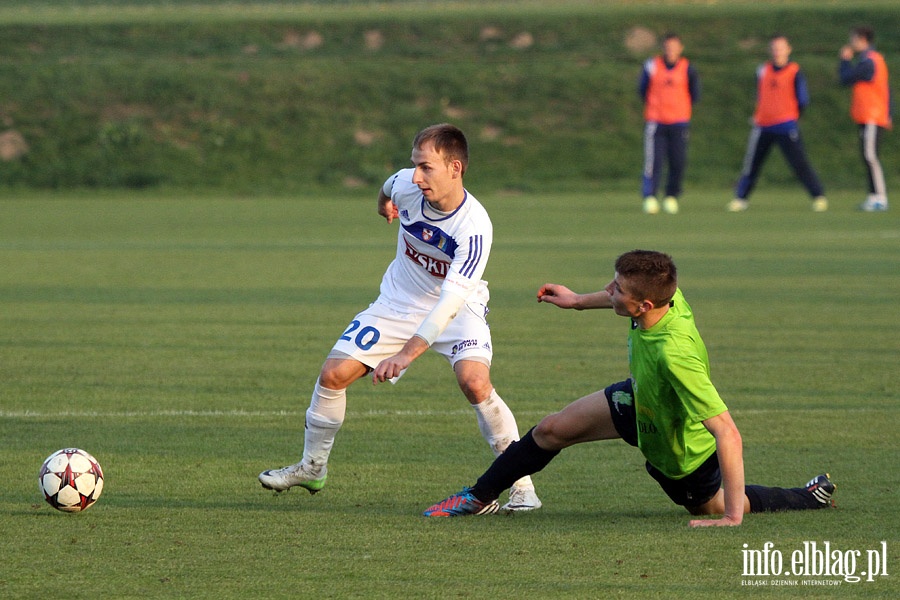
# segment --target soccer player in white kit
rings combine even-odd
[[[396,382],[416,358],[431,348],[445,357],[453,367],[459,386],[474,409],[480,431],[496,456],[502,453],[510,443],[519,439],[517,424],[510,409],[494,389],[490,379],[492,352],[490,331],[485,319],[489,294],[486,282],[482,278],[492,246],[492,224],[484,207],[464,188],[463,179],[468,163],[468,146],[464,133],[453,125],[439,124],[420,131],[414,140],[411,157],[413,168],[399,170],[384,183],[378,197],[378,212],[390,225],[396,218],[400,222],[396,256],[383,276],[377,300],[354,318],[329,353],[318,377],[306,415],[303,458],[299,463],[261,473],[258,478],[264,488],[281,491],[297,485],[317,494],[326,482],[328,456],[345,416],[347,387],[370,372],[374,383]],[[533,510],[542,506],[529,476],[512,486],[506,510]]]

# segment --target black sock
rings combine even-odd
[[[503,491],[511,487],[513,483],[522,477],[535,473],[543,469],[559,452],[544,450],[537,445],[532,436],[531,429],[519,441],[511,443],[503,453],[499,455],[485,473],[479,478],[472,490],[474,496],[484,502],[490,502],[497,499]]]
[[[821,503],[805,488],[791,488],[787,489],[775,487],[768,487],[756,485],[747,485],[744,490],[750,502],[751,512],[771,512],[787,510],[800,510],[820,508],[827,505]]]

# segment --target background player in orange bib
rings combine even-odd
[[[867,170],[868,184],[868,196],[859,208],[865,211],[885,211],[889,207],[883,169],[878,154],[880,131],[892,129],[891,103],[888,70],[883,56],[872,47],[875,32],[869,27],[856,27],[851,30],[850,43],[840,50],[839,76],[841,84],[852,87],[850,116],[858,126],[862,158]]]
[[[750,135],[740,178],[735,190],[735,198],[727,205],[728,211],[739,212],[746,210],[749,206],[748,198],[756,183],[762,167],[773,145],[777,143],[795,174],[812,197],[812,209],[817,212],[824,212],[828,207],[823,188],[807,157],[799,128],[800,115],[809,103],[809,96],[805,79],[797,63],[789,60],[792,49],[786,36],[777,33],[771,37],[769,45],[771,60],[760,66],[757,72],[757,97],[752,129]]]
[[[662,209],[671,214],[677,213],[686,163],[689,128],[693,105],[699,100],[700,86],[698,74],[687,58],[682,56],[683,44],[678,34],[669,33],[664,37],[662,54],[646,61],[641,74],[638,91],[644,103],[645,128],[644,135],[644,163],[642,183],[643,209],[646,214],[657,214],[661,208],[656,196],[664,163],[668,160],[668,172]]]

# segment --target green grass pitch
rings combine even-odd
[[[672,252],[711,356],[714,379],[744,436],[747,481],[792,487],[827,469],[838,484],[837,510],[749,516],[739,529],[694,530],[645,473],[637,451],[614,441],[569,449],[534,479],[546,507],[534,514],[430,521],[419,516],[424,507],[474,480],[492,458],[444,361],[426,354],[397,386],[357,383],[350,389],[347,419],[333,451],[329,485],[316,497],[295,491],[276,496],[259,488],[257,472],[297,460],[308,397],[322,359],[352,316],[374,298],[383,269],[392,256],[396,230],[376,217],[374,195],[251,199],[141,194],[33,194],[0,200],[0,555],[0,595],[9,598],[270,598],[308,596],[327,598],[586,598],[789,597],[793,594],[897,598],[898,511],[898,350],[900,274],[900,213],[855,213],[858,194],[834,192],[830,212],[814,215],[800,189],[759,189],[747,214],[727,214],[728,191],[687,191],[680,215],[646,217],[634,193],[479,195],[495,222],[495,245],[487,275],[491,283],[496,387],[514,410],[523,431],[547,413],[624,376],[626,321],[605,311],[573,312],[535,303],[536,287],[550,280],[587,292],[607,283],[616,254],[639,246]],[[808,541],[864,552],[886,543],[889,576],[824,589],[747,589],[741,550],[772,544],[787,555]],[[36,475],[42,459],[65,445],[82,447],[95,455],[106,471],[106,489],[96,505],[81,515],[58,514],[40,499]]]

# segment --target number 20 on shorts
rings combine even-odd
[[[367,351],[378,342],[381,333],[375,328],[371,326],[361,327],[361,323],[357,320],[353,320],[340,338],[345,341],[351,341],[362,350]]]

